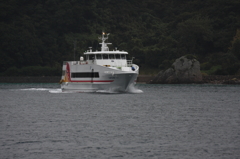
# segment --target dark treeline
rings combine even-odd
[[[120,50],[124,50],[128,51],[131,57],[135,57],[135,63],[141,66],[141,70],[165,69],[169,67],[176,58],[185,55],[194,55],[200,62],[203,73],[224,75],[240,73],[240,0],[209,0],[205,1],[199,0],[130,0],[1,0],[0,4],[1,20],[0,30],[1,34],[0,67],[0,74],[5,76],[18,75],[61,75],[61,69],[62,61],[73,60],[78,60],[80,55],[91,46],[95,49],[100,49],[98,38],[103,30],[110,33],[109,41],[113,43],[111,49],[116,47]],[[75,44],[75,58],[74,55],[74,42]]]

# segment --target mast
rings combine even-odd
[[[101,51],[109,51],[109,49],[107,45],[108,44],[113,44],[111,43],[105,43],[105,41],[109,38],[107,37],[111,34],[109,32],[106,36],[105,38],[105,32],[102,32],[102,37],[99,37],[100,40],[102,40],[102,43],[98,43],[102,45],[101,47]]]

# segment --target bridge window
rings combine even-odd
[[[115,55],[116,59],[120,59],[120,54],[117,54]]]
[[[95,58],[95,54],[90,54],[89,56],[89,60],[94,60]]]
[[[109,54],[109,59],[115,59],[114,54]]]
[[[108,54],[103,54],[103,59],[108,59]]]
[[[121,59],[126,59],[126,55],[125,54],[121,54]]]
[[[96,59],[102,59],[102,54],[96,54]]]

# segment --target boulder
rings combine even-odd
[[[183,56],[179,58],[175,60],[175,61],[172,65],[172,67],[164,71],[160,71],[156,77],[151,81],[149,83],[171,84],[192,83],[201,83],[202,81],[202,75],[200,71],[200,62],[195,59],[188,59],[187,57]]]

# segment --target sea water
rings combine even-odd
[[[98,158],[102,159],[121,158],[141,159],[156,158],[183,158],[196,159],[201,158],[216,159],[227,158],[235,159],[240,158],[240,85],[158,85],[138,84],[132,89],[131,93],[119,93],[103,92],[90,93],[62,92],[58,84],[0,84],[0,158],[3,159],[13,158],[22,159],[45,158],[50,159],[71,159]]]

